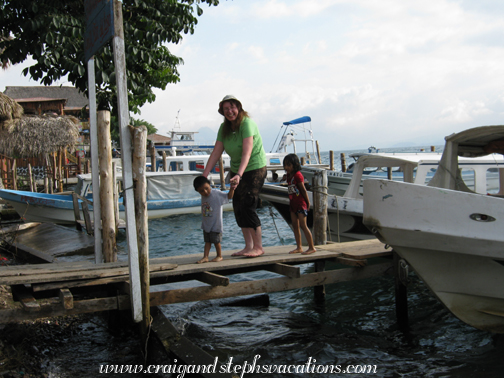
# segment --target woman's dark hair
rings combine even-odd
[[[301,166],[299,158],[296,154],[292,153],[285,156],[283,161],[283,165],[284,167],[287,163],[288,164],[292,165],[293,169],[293,172],[297,172],[301,170]]]
[[[201,175],[196,177],[193,182],[194,188],[197,191],[205,184],[207,183],[210,184],[210,182],[207,177],[205,177]]]
[[[222,131],[222,135],[224,139],[226,137],[229,135],[233,132],[232,128],[234,125],[235,129],[235,133],[239,129],[240,125],[243,120],[244,116],[250,118],[248,113],[242,108],[240,103],[235,100],[231,99],[224,102],[229,102],[235,105],[238,109],[238,113],[237,118],[233,121],[229,121],[225,116],[224,119],[224,127]]]

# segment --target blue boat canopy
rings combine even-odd
[[[298,118],[291,121],[284,122],[283,125],[291,125],[298,124],[302,123],[311,122],[311,118],[308,116],[303,116],[305,117]]]

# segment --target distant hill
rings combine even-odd
[[[208,143],[214,143],[216,139],[217,135],[217,132],[208,127],[203,127],[199,129],[197,134],[195,134],[195,139],[197,142]]]

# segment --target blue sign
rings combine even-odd
[[[84,4],[85,8],[86,18],[85,47],[85,60],[87,61],[104,45],[111,39],[114,37],[114,0],[85,0]]]

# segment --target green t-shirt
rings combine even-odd
[[[223,143],[225,152],[231,157],[231,170],[236,173],[238,171],[241,161],[243,145],[243,139],[248,137],[253,136],[253,146],[250,159],[245,171],[255,170],[266,166],[266,155],[263,147],[261,135],[255,122],[249,118],[245,117],[242,121],[239,128],[236,132],[232,133],[225,138],[222,135],[222,130],[225,124],[221,124],[218,134],[217,140]]]

